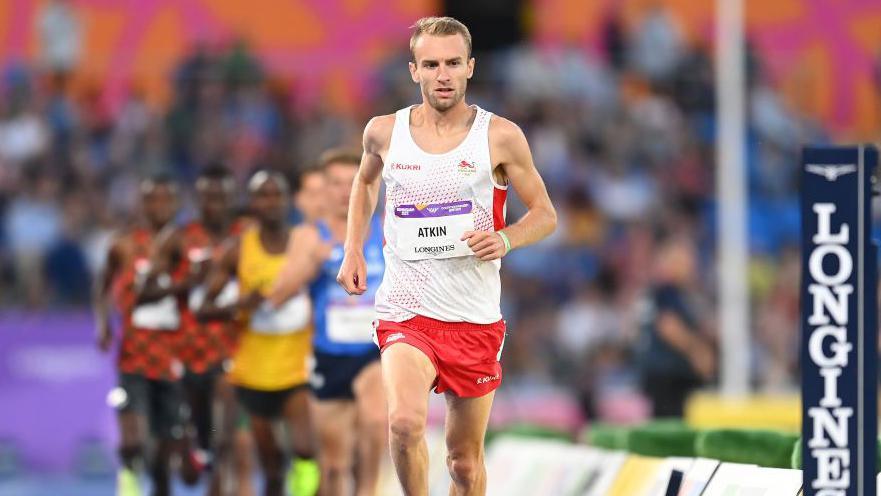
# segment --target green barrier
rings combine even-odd
[[[660,457],[676,456],[689,457],[695,457],[694,445],[697,431],[689,427],[680,419],[659,419],[636,427],[597,423],[588,428],[582,436],[583,442],[598,448],[626,451],[645,456]]]
[[[672,430],[691,429],[691,427],[680,418],[671,417],[669,418],[657,418],[642,424],[637,428],[667,429]]]
[[[654,457],[696,457],[695,444],[698,432],[681,422],[658,421],[630,430],[627,435],[627,450],[635,454]]]
[[[610,450],[627,450],[628,435],[630,428],[610,424],[596,423],[588,429],[583,437],[587,444],[598,448]]]
[[[792,450],[790,468],[802,470],[802,441],[800,437],[796,441]],[[878,455],[876,459],[876,473],[881,473],[881,439],[879,439],[876,447]]]
[[[496,438],[500,436],[512,436],[565,441],[570,443],[574,440],[570,433],[560,430],[532,424],[516,424],[500,429],[488,432],[486,436],[486,444],[490,443]]]
[[[765,430],[732,430],[725,429],[704,431],[698,434],[695,443],[696,456],[714,459],[726,462],[753,464],[763,467],[776,468],[790,468],[792,464],[792,456],[793,444],[798,440],[798,435]]]

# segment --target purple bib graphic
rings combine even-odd
[[[395,215],[400,218],[427,218],[451,216],[471,213],[472,209],[472,202],[467,200],[440,204],[416,205],[400,205],[395,208]]]

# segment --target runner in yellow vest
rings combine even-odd
[[[238,400],[250,415],[252,429],[265,478],[266,495],[283,495],[285,468],[283,452],[272,428],[273,420],[283,419],[291,438],[290,442],[295,458],[295,494],[311,496],[317,489],[318,473],[313,458],[312,427],[309,415],[309,365],[312,355],[311,303],[307,294],[301,292],[279,306],[272,306],[264,298],[273,287],[284,263],[290,228],[286,222],[288,190],[287,181],[278,173],[262,171],[254,175],[248,185],[251,201],[251,211],[257,223],[237,237],[230,240],[209,278],[205,303],[200,312],[201,318],[241,318],[243,331],[233,356],[228,380],[236,386]],[[214,301],[227,282],[237,276],[241,296],[235,304],[223,306]]]

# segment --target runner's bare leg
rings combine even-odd
[[[436,377],[436,372],[431,360],[421,351],[405,343],[395,343],[386,348],[382,355],[382,378],[388,401],[390,444],[391,455],[397,475],[405,496],[428,496],[428,451],[424,436],[427,418],[429,391]]]
[[[461,398],[451,393],[446,393],[447,407],[446,426],[447,464],[453,482],[450,491],[450,496],[483,496],[486,492],[486,473],[484,457],[484,440],[495,391],[481,397],[475,398]]]

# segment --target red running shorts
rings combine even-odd
[[[489,324],[479,324],[441,321],[421,316],[417,316],[403,322],[377,321],[376,330],[376,341],[382,353],[390,346],[399,343],[405,343],[422,351],[434,365],[437,374],[433,387],[436,393],[442,393],[448,390],[460,397],[481,397],[498,388],[502,379],[500,359],[504,342],[506,326],[504,320]]]

